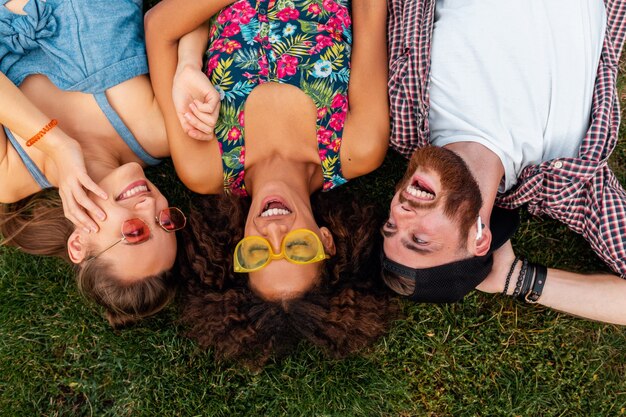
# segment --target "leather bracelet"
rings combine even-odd
[[[528,261],[526,272],[525,270],[524,279],[520,291],[517,298],[521,300],[525,300],[526,295],[529,293],[534,284],[535,276],[535,265],[529,262]]]
[[[504,288],[502,292],[503,295],[507,295],[507,293],[510,282],[511,277],[517,264],[519,260],[519,256],[515,256],[515,258],[510,268],[506,277]]]
[[[543,289],[547,278],[547,269],[545,266],[538,264],[533,264],[536,271],[535,278],[532,288],[526,295],[523,299],[528,303],[537,303],[542,294]]]

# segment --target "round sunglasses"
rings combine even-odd
[[[234,272],[252,272],[263,268],[273,260],[285,258],[288,261],[295,264],[308,264],[317,262],[330,258],[325,253],[323,245],[317,234],[308,229],[298,229],[290,232],[284,236],[281,245],[281,251],[275,254],[269,241],[261,236],[248,236],[239,241],[234,252]]]
[[[149,240],[151,236],[151,231],[149,226],[145,221],[140,218],[132,218],[126,220],[122,223],[121,230],[122,237],[118,240],[94,256],[91,256],[88,260],[94,259],[121,242],[128,245],[137,245],[145,242]],[[175,207],[169,207],[160,211],[155,218],[155,222],[164,230],[169,233],[177,231],[185,227],[187,219],[181,210]]]

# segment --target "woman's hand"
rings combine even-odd
[[[34,147],[38,149],[52,159],[57,171],[59,191],[63,204],[65,216],[78,227],[82,227],[86,231],[98,231],[98,226],[85,211],[90,212],[94,216],[104,220],[105,214],[87,195],[84,189],[88,189],[105,200],[108,196],[98,185],[93,182],[87,173],[82,150],[78,142],[65,134],[58,125],[49,131],[45,137],[35,143]],[[4,74],[0,73],[0,123],[12,130],[21,138],[32,137],[40,127],[49,123],[50,118],[39,110]]]
[[[173,81],[172,94],[174,106],[181,125],[186,134],[192,138],[199,140],[211,140],[215,138],[214,129],[219,115],[220,103],[220,96],[207,77],[200,69],[190,65],[178,65]]]
[[[71,138],[67,138],[49,154],[55,165],[57,170],[59,193],[63,203],[64,215],[75,225],[82,228],[87,232],[98,232],[98,226],[92,218],[96,217],[103,221],[107,215],[90,199],[85,190],[91,191],[102,199],[108,199],[107,194],[91,179],[86,170],[83,153],[80,144]]]

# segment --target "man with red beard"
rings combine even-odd
[[[617,141],[620,114],[616,85],[619,57],[626,33],[626,2],[614,0],[510,0],[392,0],[389,4],[390,97],[392,122],[391,146],[412,161],[393,198],[388,219],[382,229],[385,238],[383,264],[385,281],[395,291],[419,302],[456,302],[474,288],[488,292],[500,292],[584,317],[626,325],[626,234],[626,193],[606,163]],[[531,214],[553,217],[584,236],[594,250],[620,277],[608,274],[582,275],[543,267],[515,257],[509,239],[520,221],[514,209],[526,203]]]

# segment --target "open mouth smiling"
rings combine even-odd
[[[130,184],[116,197],[115,201],[121,201],[132,197],[138,195],[148,193],[150,192],[147,182],[143,180],[139,180],[134,182]]]
[[[277,199],[272,199],[265,204],[260,214],[260,217],[264,218],[284,216],[291,214],[292,212],[285,204]]]
[[[415,179],[414,181],[405,188],[406,193],[418,200],[423,200],[430,201],[434,200],[436,195],[432,189],[419,179]]]

